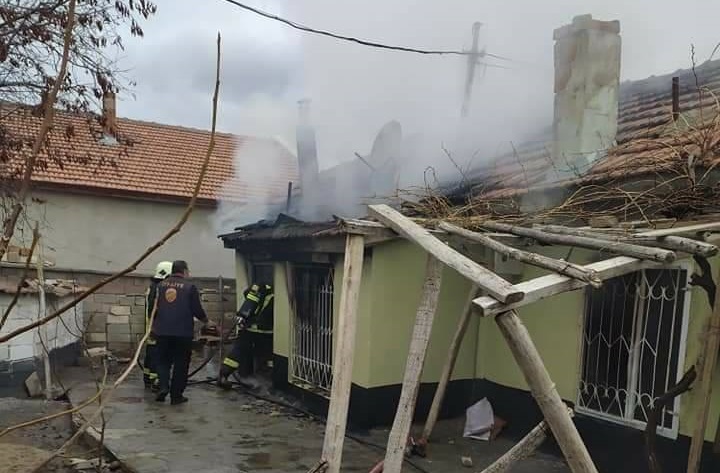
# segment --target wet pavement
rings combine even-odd
[[[145,391],[138,372],[121,386],[106,412],[105,444],[129,470],[139,473],[171,473],[306,472],[318,461],[322,448],[324,424],[300,413],[237,391],[224,391],[208,384],[190,386],[186,392],[189,403],[177,406],[155,402],[151,393]],[[457,438],[462,431],[462,420],[439,422],[435,443],[431,444],[430,457],[426,459],[414,457],[413,462],[427,472],[479,471],[513,445],[514,441],[500,438],[490,443]],[[387,430],[379,430],[357,436],[360,441],[346,439],[342,472],[368,472],[373,465],[382,458],[387,435]],[[562,460],[539,452],[521,463],[511,471],[518,473],[564,473],[568,471]],[[70,393],[71,402],[78,404],[95,393],[95,385],[88,377],[87,370],[80,369],[67,376],[72,379]],[[462,467],[460,456],[470,456],[473,460],[473,468]],[[403,471],[419,471],[408,464]],[[82,412],[88,416],[93,411],[90,406]]]

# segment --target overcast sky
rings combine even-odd
[[[134,97],[122,96],[117,110],[122,116],[201,128],[209,128],[216,31],[223,34],[222,84],[219,129],[239,134],[277,136],[293,147],[297,99],[312,98],[312,116],[318,132],[320,166],[324,167],[353,157],[353,152],[367,153],[379,128],[390,119],[400,120],[404,134],[423,133],[430,129],[453,130],[461,104],[465,65],[463,58],[424,56],[377,50],[302,33],[237,8],[221,0],[157,0],[158,14],[144,25],[145,39],[127,41],[121,62],[135,82]],[[579,14],[591,13],[600,20],[620,19],[623,42],[622,79],[637,79],[690,66],[690,44],[695,43],[699,60],[706,60],[719,40],[720,2],[707,0],[672,1],[668,0],[389,0],[247,0],[247,3],[315,27],[382,42],[424,48],[461,49],[469,46],[473,20],[483,22],[481,42],[489,52],[509,57],[511,62],[492,61],[511,69],[488,68],[476,82],[470,123],[486,147],[499,148],[547,124],[552,115],[552,31]]]

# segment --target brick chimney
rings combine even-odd
[[[111,136],[115,136],[117,129],[116,100],[115,92],[109,91],[103,95],[103,106],[101,123],[102,123],[104,133]]]
[[[617,131],[621,48],[620,21],[601,21],[593,19],[591,15],[582,15],[574,18],[571,24],[559,28],[554,31],[555,92],[553,134],[553,156],[558,168],[569,174],[583,172],[613,144]]]

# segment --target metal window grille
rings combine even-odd
[[[577,409],[585,414],[643,429],[656,400],[680,379],[683,369],[690,295],[687,290],[689,274],[688,268],[646,269],[645,270],[606,281],[601,289],[589,289],[586,299],[582,369]],[[674,404],[664,409],[658,420],[658,434],[674,438],[678,435],[679,397]]]
[[[291,382],[323,395],[329,394],[332,381],[333,304],[333,270],[331,266],[295,266],[294,273],[295,314],[292,333]]]

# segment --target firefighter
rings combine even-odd
[[[159,392],[155,400],[163,403],[169,393],[172,405],[182,404],[189,400],[183,395],[187,382],[194,331],[194,317],[208,326],[215,326],[209,320],[202,306],[198,289],[187,279],[190,273],[186,261],[173,261],[171,275],[157,285],[157,310],[153,326],[153,331],[156,337],[156,365],[159,381]]]
[[[156,348],[156,339],[152,330],[147,340],[144,360],[143,377],[145,388],[155,391],[158,389],[158,377],[154,360]],[[163,261],[158,264],[146,293],[146,304],[145,315],[146,327],[149,326],[151,314],[153,309],[158,284],[172,273],[172,262],[168,261]]]
[[[238,336],[232,347],[230,352],[223,362],[220,372],[220,385],[224,387],[230,387],[229,376],[237,370],[240,376],[245,377],[254,374],[254,359],[260,350],[263,339],[268,336],[272,337],[273,323],[273,290],[271,286],[266,284],[253,284],[242,293],[245,299],[237,315],[239,331]]]

